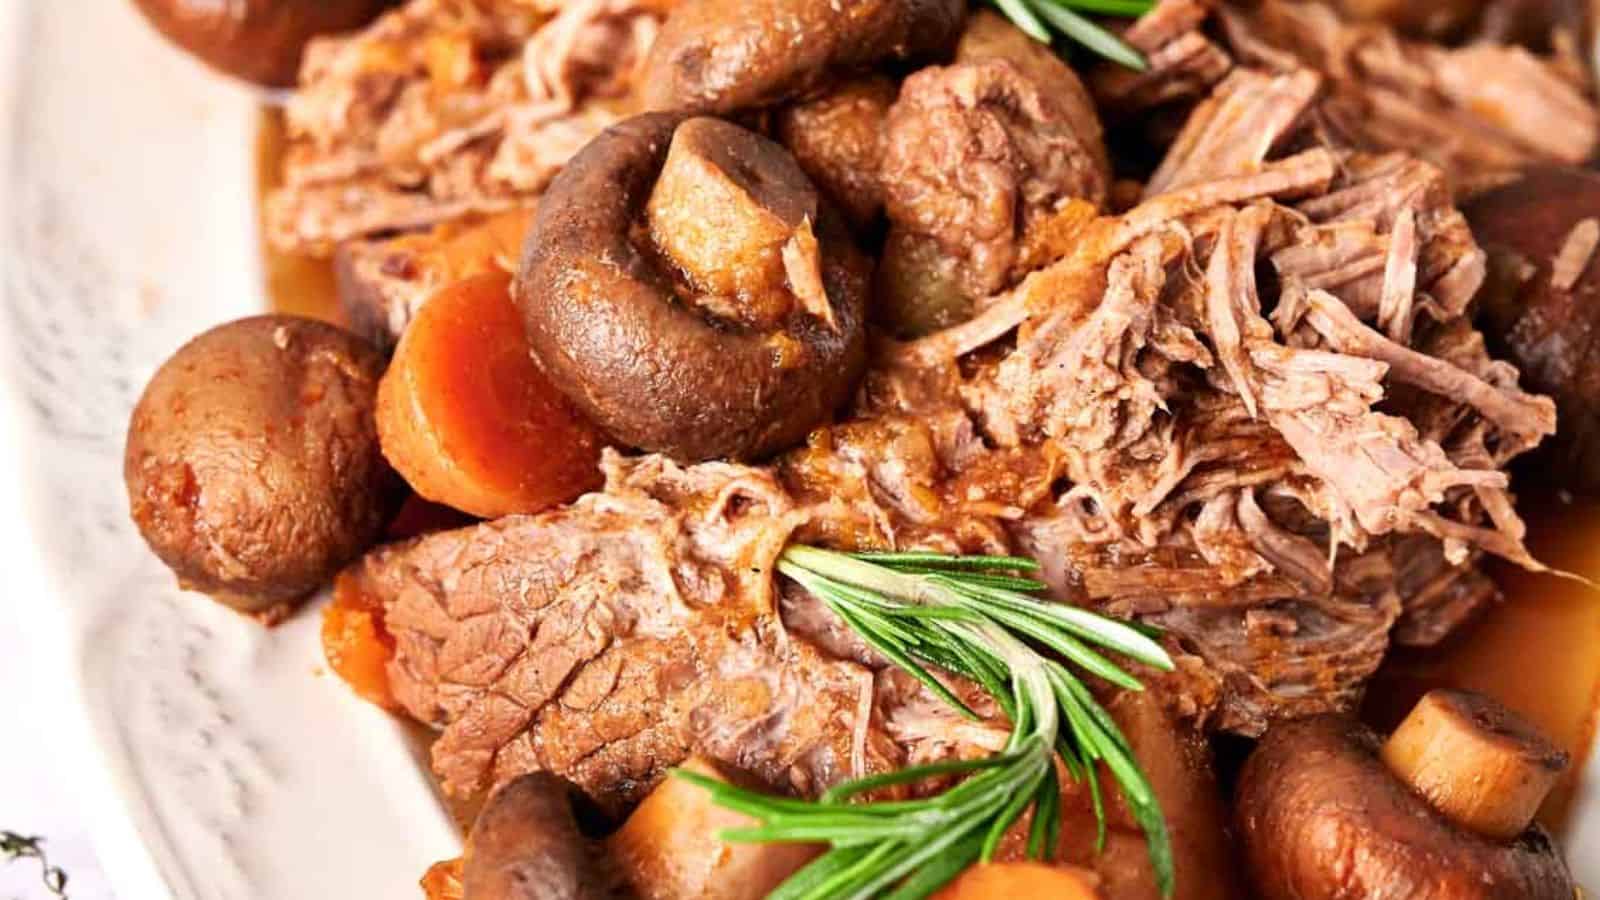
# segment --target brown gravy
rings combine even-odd
[[[287,253],[275,249],[265,237],[264,221],[260,248],[269,310],[274,312],[312,317],[344,325],[338,299],[332,261],[301,254]],[[258,222],[263,218],[266,195],[282,183],[283,158],[289,144],[282,112],[277,108],[263,107],[257,131],[255,151]]]
[[[1600,702],[1600,590],[1576,580],[1530,573],[1496,562],[1491,569],[1507,600],[1441,649],[1394,653],[1369,688],[1363,716],[1380,730],[1392,729],[1421,695],[1434,687],[1455,687],[1482,691],[1525,715],[1572,754],[1573,763],[1540,811],[1540,820],[1558,833],[1566,823],[1595,731],[1597,706]],[[1600,582],[1600,502],[1563,503],[1553,497],[1528,495],[1518,504],[1530,523],[1529,545],[1536,557],[1552,567]]]

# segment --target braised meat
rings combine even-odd
[[[433,748],[434,767],[447,794],[470,799],[523,771],[550,771],[572,780],[614,814],[639,801],[668,768],[696,752],[754,774],[773,786],[807,794],[847,777],[898,767],[904,752],[889,739],[884,712],[875,708],[873,672],[857,662],[830,657],[779,619],[773,562],[804,515],[767,471],[714,462],[683,470],[661,457],[609,458],[607,488],[559,511],[476,526],[377,551],[355,570],[364,590],[388,601],[387,624],[398,644],[390,674],[396,700],[414,717],[443,729]]]
[[[491,213],[521,205],[540,191],[570,156],[621,115],[634,79],[662,19],[668,0],[584,0],[562,4],[508,0],[411,0],[353,36],[317,39],[309,47],[297,90],[286,108],[292,142],[285,168],[286,185],[267,200],[268,237],[281,249],[326,254],[339,241],[385,232],[421,228],[475,213]]]
[[[882,213],[884,198],[879,171],[885,145],[885,121],[899,88],[888,76],[872,76],[844,82],[816,96],[784,108],[777,116],[776,128],[778,139],[795,157],[802,169],[844,212],[859,231],[874,225]]]
[[[880,180],[891,226],[883,257],[880,284],[884,304],[897,311],[929,303],[928,296],[941,298],[936,305],[962,310],[961,299],[984,297],[1005,288],[1023,273],[1024,235],[1078,200],[1099,208],[1105,201],[1111,179],[1097,115],[1078,77],[1055,54],[991,12],[974,14],[951,66],[925,68],[906,79],[888,116]],[[927,318],[942,326],[962,316],[893,315],[894,320]]]
[[[1306,65],[1328,79],[1326,96],[1318,105],[1319,118],[1334,135],[1360,148],[1408,151],[1441,167],[1457,189],[1471,191],[1504,178],[1506,173],[1539,162],[1581,163],[1592,156],[1600,139],[1600,115],[1567,69],[1520,47],[1481,42],[1453,49],[1405,39],[1383,24],[1343,22],[1333,10],[1323,4],[1267,0],[1248,10],[1228,6],[1219,11],[1232,51],[1241,63],[1287,72]]]
[[[974,319],[880,355],[848,422],[822,430],[767,471],[713,463],[680,469],[658,457],[611,461],[608,488],[556,513],[492,523],[374,554],[361,569],[376,595],[387,599],[399,644],[393,672],[399,699],[416,716],[445,728],[434,757],[448,790],[471,794],[527,768],[551,768],[618,806],[690,750],[709,753],[795,792],[917,756],[954,752],[939,702],[914,690],[891,703],[870,654],[801,591],[773,584],[771,561],[789,538],[832,546],[1026,553],[1042,560],[1059,598],[1164,625],[1179,642],[1171,705],[1226,729],[1257,735],[1274,720],[1351,707],[1392,640],[1435,642],[1494,594],[1474,568],[1482,551],[1530,566],[1503,466],[1554,429],[1554,405],[1520,390],[1511,367],[1491,361],[1463,311],[1482,276],[1482,258],[1435,169],[1412,158],[1314,150],[1288,155],[1308,75],[1262,76],[1261,108],[1197,117],[1181,147],[1215,146],[1209,131],[1248,121],[1274,123],[1248,157],[1169,166],[1192,174],[1123,215],[1086,221],[1065,257],[986,303]],[[1223,107],[1247,85],[1238,80],[1212,100]]]
[[[1121,37],[1145,56],[1148,66],[1141,72],[1108,63],[1095,68],[1089,81],[1099,107],[1112,122],[1127,121],[1160,107],[1203,98],[1235,65],[1231,55],[1207,35],[1203,27],[1217,5],[1216,0],[1160,0],[1152,10],[1133,23]]]

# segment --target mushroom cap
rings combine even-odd
[[[620,443],[689,460],[762,457],[797,442],[847,400],[866,362],[864,318],[871,264],[855,249],[843,220],[826,204],[819,209],[816,234],[820,246],[821,280],[834,322],[797,312],[777,330],[761,330],[707,317],[680,299],[674,273],[641,235],[644,213],[673,136],[685,115],[651,112],[614,125],[579,152],[548,187],[526,243],[515,294],[535,356],[551,379],[585,415]]]
[[[577,786],[551,773],[539,772],[522,775],[504,785],[492,795],[472,826],[462,867],[463,900],[600,900],[614,896],[612,879],[596,864],[597,846],[580,832],[573,805],[584,801]]]
[[[1341,717],[1325,716],[1277,725],[1266,734],[1245,765],[1236,790],[1235,817],[1249,875],[1262,900],[1334,900],[1340,898],[1382,900],[1572,900],[1575,885],[1551,838],[1536,825],[1511,842],[1494,842],[1454,825],[1391,773],[1378,756],[1379,738],[1361,724]]]
[[[845,3],[804,0],[684,0],[669,15],[654,43],[639,82],[645,109],[724,113],[782,102],[817,87],[837,68],[865,66],[883,59],[903,59],[937,53],[953,44],[965,19],[965,0],[855,0]]]
[[[1553,397],[1558,407],[1559,432],[1537,452],[1541,464],[1527,467],[1528,474],[1569,489],[1600,496],[1600,265],[1582,255],[1585,229],[1591,237],[1600,233],[1600,174],[1573,166],[1535,166],[1515,181],[1473,197],[1462,205],[1474,235],[1489,256],[1489,278],[1479,296],[1484,332],[1496,357],[1509,359],[1520,371],[1524,388]],[[1564,272],[1558,274],[1555,267],[1570,243]]]
[[[392,0],[208,0],[135,0],[135,5],[166,38],[220,72],[266,87],[293,87],[305,47],[317,35],[345,31],[362,26],[392,4]]]
[[[398,501],[400,482],[381,454],[374,418],[376,390],[385,362],[375,348],[351,334],[326,323],[286,315],[264,315],[228,322],[196,337],[173,354],[152,377],[130,419],[123,465],[131,516],[148,544],[185,585],[270,624],[284,617],[298,599],[320,587],[342,567],[376,542]]]

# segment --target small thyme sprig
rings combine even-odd
[[[756,819],[758,826],[724,831],[722,838],[730,841],[827,843],[831,849],[786,881],[768,900],[867,900],[881,896],[901,900],[928,896],[974,862],[991,859],[1003,836],[1031,805],[1034,810],[1026,847],[1029,858],[1050,859],[1059,837],[1061,796],[1055,759],[1059,758],[1069,778],[1086,783],[1097,822],[1097,846],[1104,846],[1106,820],[1095,766],[1105,765],[1146,835],[1151,864],[1164,895],[1170,896],[1175,879],[1165,817],[1121,729],[1063,660],[1122,689],[1143,690],[1141,683],[1093,648],[1098,647],[1167,671],[1174,667],[1169,655],[1145,630],[1070,606],[1045,602],[1029,595],[1046,587],[1030,575],[1039,568],[1032,560],[1010,557],[965,557],[919,553],[847,555],[805,546],[790,546],[779,559],[778,570],[816,596],[865,641],[966,716],[978,716],[924,666],[931,665],[976,681],[993,697],[1013,726],[1004,750],[989,758],[920,766],[839,784],[814,801],[767,796],[683,770],[675,774],[710,791],[718,804]],[[864,793],[953,774],[969,776],[942,794],[917,800],[850,802]]]
[[[1136,17],[1151,11],[1156,0],[991,0],[992,4],[1019,28],[1040,42],[1052,43],[1057,33],[1098,55],[1136,71],[1146,71],[1148,63],[1144,55],[1113,33],[1088,18],[1084,13],[1124,17]]]
[[[41,869],[41,881],[52,896],[67,900],[66,888],[68,877],[63,870],[50,864],[43,849],[44,839],[36,836],[26,836],[9,831],[0,831],[0,860],[10,863],[25,859],[36,859]]]

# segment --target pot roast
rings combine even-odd
[[[853,225],[869,246],[886,205],[889,248],[911,228],[944,255],[976,247],[981,258],[956,260],[959,314],[938,316],[939,327],[875,335],[867,375],[839,420],[761,466],[606,452],[604,488],[554,511],[487,522],[377,549],[350,570],[362,593],[381,602],[395,647],[388,678],[403,710],[440,731],[431,758],[445,793],[468,808],[525,772],[551,772],[576,784],[613,814],[634,806],[675,766],[697,755],[745,772],[775,791],[810,797],[842,781],[920,763],[993,754],[1006,739],[1003,718],[975,685],[949,681],[985,718],[970,722],[868,647],[820,602],[775,573],[776,558],[791,541],[839,549],[1021,554],[1040,560],[1054,599],[1160,627],[1178,666],[1172,675],[1139,674],[1190,738],[1211,729],[1258,737],[1276,722],[1351,709],[1391,646],[1434,646],[1500,595],[1480,566],[1489,555],[1532,569],[1506,467],[1556,431],[1555,405],[1521,387],[1516,367],[1492,357],[1470,316],[1487,264],[1456,199],[1533,161],[1585,159],[1600,139],[1590,100],[1556,62],[1520,49],[1424,46],[1375,25],[1347,26],[1318,4],[1225,5],[1165,0],[1124,35],[1151,59],[1146,73],[1095,69],[1084,79],[1112,129],[1147,111],[1170,122],[1142,189],[1115,183],[1097,116],[1073,75],[1072,92],[1040,93],[1041,73],[961,56],[857,85],[843,159],[872,161],[878,171],[818,180],[826,191],[863,184]],[[661,18],[661,5],[632,0],[570,3],[543,25],[508,2],[454,7],[483,72],[440,93],[412,43],[445,0],[415,0],[358,36],[315,45],[290,116],[298,138],[287,187],[272,201],[273,239],[301,250],[531,204],[567,158],[622,115],[622,98]],[[345,245],[390,299],[377,302],[396,331],[423,294],[395,291],[392,248],[366,241]],[[775,133],[786,140],[838,98],[824,92],[777,112]],[[403,73],[371,63],[388,40],[407,58]],[[583,49],[621,34],[630,52],[597,57]],[[825,149],[796,155],[820,172],[839,168]],[[1026,252],[1047,225],[1052,254]],[[1503,99],[1506,115],[1485,114],[1486,91]]]

